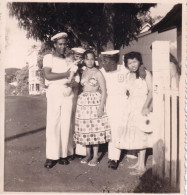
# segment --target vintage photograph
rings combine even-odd
[[[33,192],[110,193],[184,193],[184,143],[185,131],[182,116],[184,103],[182,77],[185,71],[185,65],[183,65],[184,10],[184,3],[156,2],[151,3],[137,2],[70,2],[56,1],[44,2],[40,1],[30,2],[7,1],[3,12],[5,20],[5,44],[3,60],[4,72],[4,90],[5,96],[4,127],[4,171],[3,192]]]

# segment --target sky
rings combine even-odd
[[[159,4],[161,3],[157,4],[157,6],[150,8],[150,15],[153,17],[158,16],[161,15],[159,16],[164,16],[173,8],[174,4]]]
[[[6,31],[8,38],[8,43],[6,49],[6,54],[5,58],[6,60],[5,64],[5,68],[21,68],[25,66],[26,65],[27,57],[28,50],[30,49],[32,45],[37,44],[37,45],[42,43],[38,42],[34,41],[36,40],[26,38],[26,31],[22,30],[18,27],[18,23],[16,19],[14,18],[10,18],[8,14],[8,8],[6,11]],[[160,16],[164,16],[172,9],[173,5],[171,4],[158,4],[155,8],[151,8],[150,11],[150,15],[153,17],[160,15]]]

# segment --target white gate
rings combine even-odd
[[[152,58],[153,62],[152,66],[153,74],[153,107],[155,128],[154,131],[153,161],[153,174],[163,179],[166,179],[170,181],[172,186],[179,187],[179,171],[179,167],[180,163],[179,156],[179,93],[178,88],[172,87],[172,83],[176,83],[175,78],[172,81],[170,78],[170,70],[169,41],[155,41],[152,46]]]

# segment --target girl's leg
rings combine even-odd
[[[85,164],[83,163],[88,163],[91,159],[91,146],[86,146],[86,157],[81,160],[81,163]]]
[[[98,162],[98,153],[99,145],[97,144],[98,145],[93,145],[93,157],[91,161],[89,163],[90,166],[96,166]]]

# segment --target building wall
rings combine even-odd
[[[43,90],[41,82],[41,76],[38,71],[39,71],[39,67],[37,65],[38,49],[34,49],[36,50],[32,50],[29,54],[28,56],[29,72],[29,94],[31,95],[35,95],[42,94],[43,92]]]
[[[154,33],[147,34],[143,36],[139,37],[138,41],[132,41],[129,46],[122,48],[124,47],[121,47],[120,52],[120,64],[123,64],[123,58],[124,54],[133,51],[141,52],[143,60],[144,64],[148,70],[152,71],[152,55],[150,47],[152,44],[152,42],[159,40],[159,41],[163,40],[164,41],[170,41],[171,47],[171,52],[176,58],[177,56],[177,37],[177,33],[176,29],[172,29],[161,33],[156,32]]]

